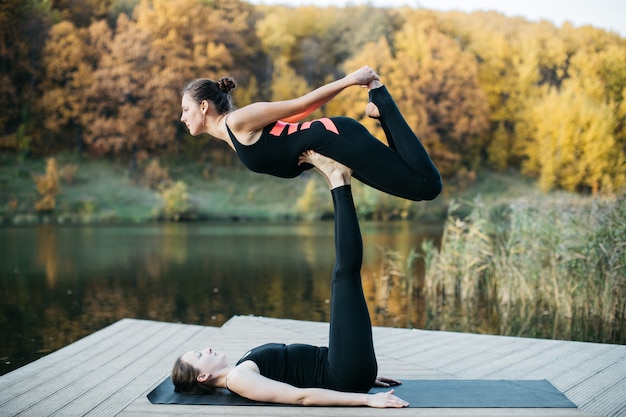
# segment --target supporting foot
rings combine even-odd
[[[311,150],[304,152],[299,159],[299,164],[306,163],[313,165],[318,172],[320,172],[327,182],[331,190],[340,186],[347,185],[351,183],[352,170],[346,166],[332,159]]]

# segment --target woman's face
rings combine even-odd
[[[189,351],[182,356],[182,360],[189,364],[200,371],[200,375],[204,374],[209,376],[216,375],[217,373],[228,365],[226,355],[221,353],[216,352],[210,348],[205,348],[207,349]]]
[[[181,122],[186,125],[191,135],[195,136],[203,132],[204,126],[204,115],[201,110],[200,105],[193,100],[186,92],[182,98],[181,106],[182,108]]]

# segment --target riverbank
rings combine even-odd
[[[58,155],[55,159],[58,190],[54,194],[54,208],[37,210],[36,205],[43,200],[43,194],[37,191],[36,177],[46,178],[46,159],[22,159],[5,155],[0,157],[0,223],[4,225],[25,225],[43,223],[76,224],[143,223],[168,220],[280,221],[324,218],[333,215],[325,184],[320,176],[311,172],[294,179],[282,179],[250,172],[237,163],[223,163],[218,166],[209,162],[189,161],[177,159],[165,161],[152,160],[141,163],[133,170],[127,162],[114,162],[102,159],[93,160],[71,155]],[[460,187],[452,182],[446,182],[443,195],[434,201],[415,203],[388,196],[354,181],[354,191],[360,216],[369,219],[413,219],[423,221],[444,221],[451,198],[472,200],[479,195],[484,202],[498,204],[524,196],[541,196],[532,182],[516,173],[501,174],[483,171],[470,186]],[[173,214],[166,210],[167,198],[174,208]]]

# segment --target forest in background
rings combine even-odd
[[[542,190],[560,189],[584,194],[621,195],[626,185],[626,40],[617,34],[588,26],[576,28],[566,23],[559,28],[548,22],[532,22],[491,12],[464,13],[405,8],[256,6],[237,0],[5,0],[0,8],[0,152],[25,158],[51,156],[62,152],[131,161],[131,167],[168,155],[227,161],[231,152],[208,138],[190,138],[180,121],[180,90],[188,79],[233,75],[239,84],[234,97],[239,107],[256,100],[278,100],[294,97],[367,64],[377,69],[413,129],[419,134],[445,178],[470,180],[478,169],[514,170],[535,179]],[[347,115],[363,121],[378,137],[384,138],[375,121],[363,117],[367,93],[355,87],[344,92],[312,116]]]
[[[389,250],[380,279],[386,289],[396,276],[409,294],[425,294],[438,303],[437,312],[458,304],[469,318],[481,304],[495,305],[505,330],[508,318],[522,317],[524,328],[548,315],[554,320],[554,328],[586,326],[597,318],[609,325],[610,342],[623,343],[626,326],[626,134],[626,40],[614,33],[591,27],[555,26],[548,22],[532,22],[495,13],[438,12],[409,8],[256,6],[235,0],[3,0],[0,9],[0,224],[144,222],[158,220],[318,219],[332,212],[325,187],[317,187],[310,175],[282,182],[241,169],[232,150],[207,137],[190,138],[180,121],[180,90],[188,79],[232,75],[240,83],[234,94],[239,107],[256,100],[277,100],[295,97],[364,65],[378,70],[412,128],[419,134],[445,178],[444,195],[433,202],[417,205],[379,193],[358,183],[354,186],[360,218],[434,220],[429,210],[449,204],[440,244],[426,243],[404,258]],[[360,88],[348,89],[311,116],[347,115],[360,120],[383,141],[383,135],[376,122],[363,116],[368,94]],[[424,259],[425,279],[414,279],[418,259]]]

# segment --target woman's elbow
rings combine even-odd
[[[297,405],[308,406],[312,406],[319,405],[319,399],[315,392],[315,389],[304,389],[295,396],[295,402]]]
[[[313,400],[309,397],[305,395],[298,398],[296,402],[297,405],[306,406],[311,406],[316,405]]]

